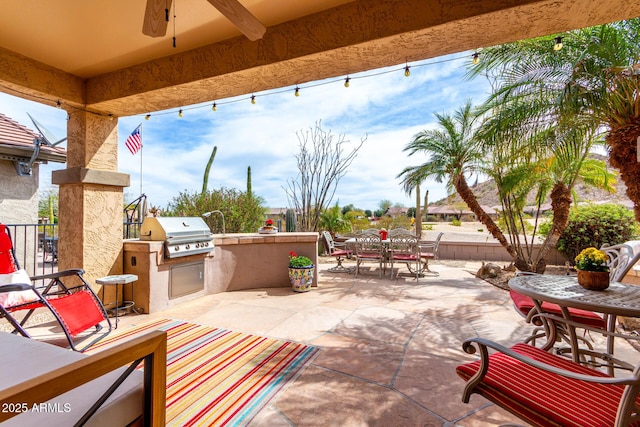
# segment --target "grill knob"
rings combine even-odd
[[[203,246],[208,247],[209,246],[209,242],[205,242],[204,241]]]
[[[196,245],[196,248],[200,248],[201,246],[201,244],[200,243],[196,243],[195,247]]]
[[[179,249],[179,246],[175,246],[174,249],[176,252],[179,251],[180,247]]]
[[[185,247],[186,250],[190,249],[190,245],[188,243]]]

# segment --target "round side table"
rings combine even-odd
[[[138,280],[138,276],[133,274],[123,274],[119,275],[112,275],[96,279],[96,283],[102,285],[102,300],[105,307],[112,305],[115,307],[107,309],[108,312],[113,312],[115,319],[115,328],[117,328],[119,312],[123,311],[127,311],[130,309],[135,312],[134,305],[135,305],[134,298],[134,282]],[[118,305],[119,301],[119,285],[123,285],[123,298],[124,296],[124,285],[131,284],[131,300],[126,300],[120,305]],[[105,286],[115,286],[115,301],[110,303],[105,303]]]

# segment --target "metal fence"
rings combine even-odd
[[[16,256],[20,267],[25,269],[31,276],[51,273],[57,271],[57,224],[5,224],[11,233]]]

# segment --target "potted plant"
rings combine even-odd
[[[293,292],[306,292],[310,290],[314,274],[314,266],[312,260],[305,256],[298,255],[293,251],[289,251],[289,276]]]
[[[575,259],[575,264],[578,274],[578,283],[584,288],[592,290],[603,290],[609,287],[609,274],[608,257],[606,253],[594,247],[589,247],[580,252]]]

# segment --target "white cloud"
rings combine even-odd
[[[402,65],[351,76],[350,87],[344,88],[342,77],[300,86],[300,96],[295,97],[293,87],[256,94],[256,105],[249,101],[250,94],[228,100],[216,100],[217,112],[211,111],[211,104],[183,107],[183,118],[179,118],[176,111],[153,113],[149,122],[142,116],[119,118],[118,171],[131,174],[131,187],[125,190],[131,200],[140,193],[140,154],[132,156],[123,144],[127,136],[139,123],[143,123],[142,176],[143,189],[152,205],[163,207],[181,191],[197,191],[201,189],[204,171],[213,147],[218,147],[209,179],[209,188],[237,188],[244,191],[246,187],[247,166],[251,166],[253,191],[264,198],[268,206],[282,207],[287,205],[286,193],[287,181],[298,174],[294,156],[298,151],[297,132],[312,127],[318,120],[322,120],[322,127],[336,135],[343,134],[355,145],[367,134],[367,140],[338,187],[334,200],[343,205],[351,203],[360,208],[375,210],[382,199],[411,206],[415,198],[404,193],[396,177],[405,166],[418,164],[426,160],[414,155],[411,159],[401,150],[416,132],[434,126],[434,113],[451,112],[471,97],[476,103],[482,102],[489,88],[485,81],[465,81],[462,60],[433,65],[411,66],[411,77],[405,77]],[[58,136],[66,134],[66,115],[64,111],[0,94],[0,108],[3,113],[27,126],[32,127],[25,113],[30,112]],[[429,182],[422,188],[430,190],[430,201],[447,196],[443,184]],[[50,170],[63,166],[43,168],[41,187],[46,187],[50,181]]]

